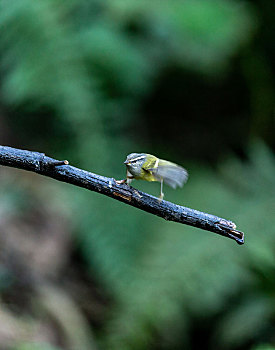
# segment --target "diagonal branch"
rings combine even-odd
[[[209,214],[175,204],[164,200],[160,202],[157,198],[133,188],[125,184],[118,184],[115,179],[102,176],[68,165],[68,161],[59,161],[49,157],[45,156],[45,154],[3,146],[0,146],[0,165],[8,166],[23,169],[30,171],[81,187],[103,194],[140,209],[163,218],[167,220],[189,225],[216,233],[232,239],[240,244],[244,244],[244,234],[236,229],[236,225],[231,221]]]

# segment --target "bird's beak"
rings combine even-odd
[[[125,160],[127,161],[124,161],[124,164],[127,165],[129,164],[129,161]]]

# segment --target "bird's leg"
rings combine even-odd
[[[162,178],[160,182],[161,184],[161,189],[160,194],[159,201],[162,201],[163,197],[164,199],[163,186],[163,180]]]
[[[126,181],[127,185],[131,185],[130,184],[134,178],[134,177],[127,169],[126,177]]]
[[[131,182],[134,178],[128,170],[127,169],[126,178],[127,179],[120,180],[115,181],[117,182],[115,183],[120,184],[127,183],[125,184],[130,185]]]

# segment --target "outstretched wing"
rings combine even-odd
[[[159,181],[163,180],[164,182],[173,188],[175,188],[178,186],[182,187],[187,180],[188,178],[188,173],[183,167],[179,166],[178,165],[171,162],[166,161],[162,161],[160,158],[158,167],[149,169],[156,178]]]

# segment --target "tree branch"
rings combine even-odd
[[[236,225],[231,221],[209,214],[178,205],[164,200],[160,201],[155,197],[124,184],[118,184],[115,179],[102,176],[85,171],[69,165],[68,161],[59,161],[49,157],[45,156],[45,154],[3,146],[0,146],[0,165],[8,166],[23,169],[30,171],[81,187],[103,194],[140,209],[163,218],[167,220],[189,225],[219,234],[234,240],[240,244],[244,244],[244,234],[236,229]]]

